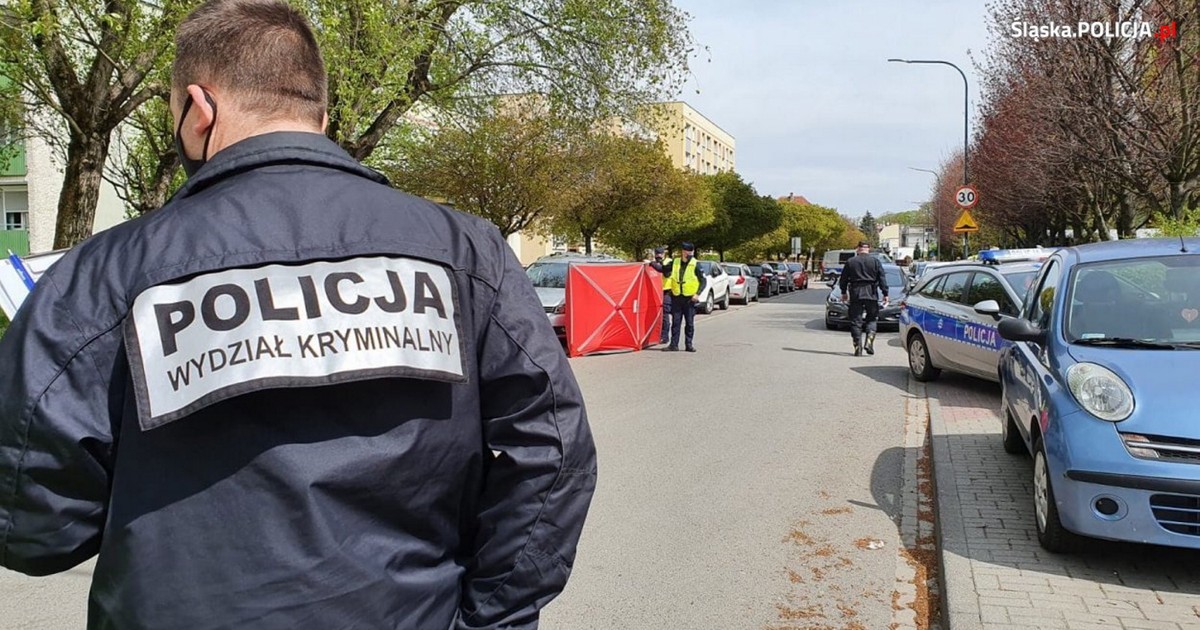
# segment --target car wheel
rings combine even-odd
[[[720,307],[721,310],[728,310],[730,305],[730,297],[727,291]]]
[[[938,377],[941,370],[933,366],[925,340],[919,332],[910,337],[908,344],[908,350],[910,370],[916,380],[923,382],[932,381]]]
[[[703,312],[707,315],[712,313],[714,309],[714,301],[711,292],[706,299],[704,306]]]
[[[1039,437],[1035,447],[1033,479],[1033,493],[1036,531],[1039,542],[1044,549],[1053,553],[1061,553],[1068,552],[1076,548],[1081,540],[1079,536],[1065,529],[1062,525],[1057,508],[1047,464],[1043,440]]]

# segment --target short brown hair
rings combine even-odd
[[[324,64],[314,34],[304,16],[282,0],[207,0],[180,23],[176,36],[176,53],[172,71],[172,86],[181,93],[191,84],[217,86],[237,94],[240,106],[249,112],[269,118],[288,116],[321,123],[327,107],[327,80]]]

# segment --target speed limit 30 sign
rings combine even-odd
[[[973,207],[977,204],[978,198],[978,193],[972,186],[963,186],[958,189],[955,194],[955,200],[957,205],[965,210]]]

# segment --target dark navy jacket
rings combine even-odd
[[[216,154],[162,210],[97,235],[70,251],[42,277],[0,343],[0,565],[32,576],[62,572],[98,554],[89,603],[89,628],[133,629],[536,628],[539,609],[563,590],[594,489],[597,461],[581,393],[533,289],[503,237],[489,223],[397,191],[319,134],[274,133],[245,140]]]

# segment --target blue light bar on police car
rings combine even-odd
[[[979,252],[979,260],[986,263],[992,264],[996,264],[1008,262],[1031,261],[1041,261],[1048,257],[1053,251],[1037,247],[1038,248],[1015,249],[1002,249],[984,250]]]

